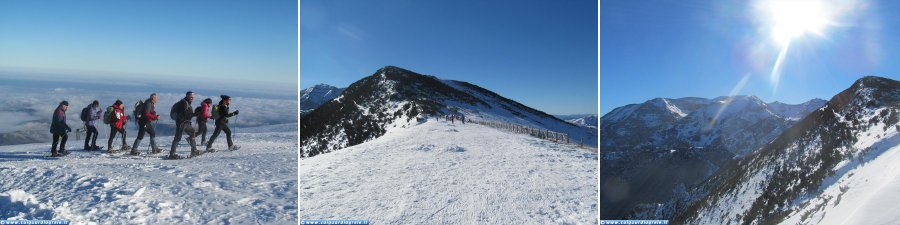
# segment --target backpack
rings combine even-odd
[[[81,111],[80,117],[81,121],[85,121],[85,122],[89,120],[90,108],[90,106],[86,107]]]
[[[170,113],[170,117],[172,120],[179,121],[180,115],[180,110],[176,110],[178,106],[181,101],[177,102],[171,107]]]
[[[194,115],[198,118],[204,119],[203,110],[203,105],[196,107],[194,111]]]
[[[139,120],[143,118],[144,104],[144,102],[143,101],[139,101],[135,103],[135,104],[133,112],[133,115],[136,120]]]
[[[220,118],[219,109],[219,105],[217,104],[212,107],[212,119],[217,120]]]
[[[111,122],[111,118],[113,117],[112,113],[115,113],[115,110],[113,106],[109,106],[104,114],[103,121],[104,124],[108,124]]]

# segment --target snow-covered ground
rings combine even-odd
[[[431,120],[406,129],[391,129],[383,136],[368,142],[329,153],[302,159],[299,166],[300,192],[299,219],[364,219],[377,224],[573,224],[597,224],[597,177],[597,152],[473,124],[462,124]]]
[[[896,224],[900,223],[900,194],[900,140],[900,136],[894,132],[889,132],[896,134],[873,145],[868,156],[860,161],[846,161],[837,168],[852,168],[848,169],[836,169],[837,176],[825,182],[827,185],[821,194],[800,207],[787,219],[781,224]]]
[[[112,156],[97,151],[89,152],[77,150],[84,143],[70,138],[68,146],[72,154],[57,158],[48,157],[50,144],[46,143],[0,146],[0,218],[25,219],[56,219],[69,220],[76,224],[297,224],[297,123],[249,128],[240,128],[235,131],[235,143],[243,147],[237,151],[222,151],[184,160],[163,160],[164,153],[142,156],[128,156],[121,153]],[[178,150],[181,155],[188,155],[190,148],[183,140]],[[213,147],[225,150],[225,136],[220,136]],[[172,136],[162,136],[157,139],[162,146],[172,142]],[[132,143],[135,133],[129,133],[128,144]],[[144,151],[148,148],[146,138],[140,150]],[[106,145],[106,139],[98,139],[98,144]],[[117,140],[113,146],[118,146],[121,142]]]

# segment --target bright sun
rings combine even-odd
[[[792,39],[797,38],[809,33],[823,36],[823,30],[830,22],[830,13],[821,0],[770,0],[765,5],[765,9],[771,20],[772,26],[772,37],[779,45],[786,46],[790,43]]]

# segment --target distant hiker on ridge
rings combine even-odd
[[[104,118],[104,122],[110,124],[110,133],[107,148],[107,152],[114,153],[120,151],[125,151],[129,149],[129,147],[126,142],[126,136],[125,125],[127,122],[128,117],[126,115],[124,111],[124,103],[120,100],[117,99],[114,104],[107,108],[107,112]],[[115,151],[112,147],[112,143],[114,140],[117,133],[122,133],[122,144],[121,149]]]
[[[226,95],[220,95],[221,99],[218,105],[214,106],[212,112],[213,113],[212,117],[215,121],[215,126],[214,131],[209,140],[206,147],[206,152],[212,152],[216,151],[212,147],[215,140],[222,130],[224,131],[226,136],[228,146],[228,150],[235,150],[239,149],[239,146],[235,146],[232,141],[232,134],[230,129],[227,124],[228,122],[228,118],[239,114],[239,111],[237,110],[229,114],[230,96]]]
[[[149,134],[150,139],[151,151],[152,154],[160,153],[162,150],[157,145],[155,139],[155,129],[152,121],[159,121],[159,116],[155,110],[155,105],[158,101],[158,97],[156,93],[152,93],[149,98],[142,102],[138,102],[135,107],[133,114],[138,122],[138,133],[131,150],[130,154],[135,155],[139,155],[138,147],[143,138],[145,133]]]
[[[65,155],[69,153],[66,151],[65,146],[67,139],[67,133],[71,131],[71,129],[66,123],[66,117],[65,113],[67,110],[69,103],[66,101],[62,101],[54,111],[51,124],[50,131],[53,135],[53,140],[51,150],[51,156],[55,157]],[[57,144],[59,144],[59,152],[57,149]]]
[[[103,110],[99,105],[100,104],[98,100],[94,100],[92,103],[83,109],[80,116],[85,126],[86,131],[86,135],[84,145],[84,149],[89,151],[94,150],[100,150],[100,147],[96,145],[96,141],[99,135],[95,122],[101,119]]]
[[[191,119],[194,115],[191,103],[194,99],[194,94],[192,91],[188,91],[185,97],[173,105],[170,111],[170,116],[176,123],[175,137],[172,143],[169,155],[166,159],[180,159],[185,157],[177,155],[176,152],[178,144],[184,133],[188,134],[190,138],[188,141],[191,146],[191,157],[200,155],[199,151],[197,150],[194,138],[195,134],[195,131],[191,125]]]

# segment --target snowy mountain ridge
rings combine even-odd
[[[669,218],[682,211],[689,203],[704,195],[686,192],[691,189],[705,183],[708,178],[737,158],[750,154],[771,141],[798,121],[791,118],[797,115],[814,111],[821,102],[817,100],[795,105],[779,104],[774,107],[754,96],[725,96],[712,99],[694,98],[669,99],[663,98],[651,99],[644,103],[628,105],[615,109],[601,118],[600,127],[603,164],[601,164],[601,186],[609,190],[621,190],[621,192],[607,191],[601,198],[602,203],[601,214],[606,218]],[[672,171],[661,176],[657,171]]]
[[[898,181],[894,179],[900,173],[894,165],[896,157],[900,116],[900,82],[885,78],[869,76],[858,80],[850,87],[831,98],[824,107],[814,111],[783,132],[774,140],[757,151],[731,163],[720,170],[705,184],[689,191],[704,196],[693,203],[673,219],[675,223],[698,224],[765,224],[782,223],[791,224],[870,223],[879,224],[896,222],[896,214],[887,213],[883,210],[862,211],[858,208],[885,205],[887,200],[900,198],[882,187],[888,186],[897,187]]]
[[[569,134],[570,138],[592,146],[597,140],[596,133],[592,133],[591,129],[568,123],[538,110],[526,106],[473,84],[460,81],[444,80],[392,66],[385,66],[371,75],[351,84],[342,94],[301,118],[301,156],[307,157],[329,152],[370,141],[383,135],[391,129],[414,126],[430,118],[435,118],[441,115],[462,115],[472,119],[510,123],[555,131]]]
[[[567,122],[582,126],[596,128],[599,123],[599,117],[595,114],[575,114],[571,115],[553,115]]]
[[[331,100],[340,95],[344,88],[338,88],[330,85],[324,84],[318,84],[311,87],[304,89],[300,91],[300,112],[302,116],[310,112],[326,102]]]

